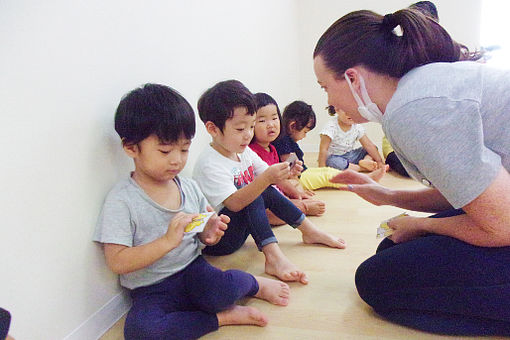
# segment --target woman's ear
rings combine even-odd
[[[347,76],[351,82],[353,88],[359,92],[361,84],[360,80],[359,80],[361,75],[357,69],[351,67],[346,70],[343,77],[344,81],[345,79],[345,76]]]
[[[345,71],[345,72],[342,80],[345,80],[345,76],[347,76],[351,82],[352,86],[356,89],[359,89],[360,84],[359,77],[360,74],[359,73],[355,68],[350,68]]]

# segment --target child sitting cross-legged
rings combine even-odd
[[[283,253],[278,245],[265,211],[269,209],[278,217],[302,233],[303,242],[308,244],[317,243],[336,248],[345,248],[344,240],[332,236],[320,230],[293,204],[272,186],[288,178],[291,174],[289,163],[285,162],[269,166],[253,151],[248,146],[252,138],[255,121],[255,102],[252,94],[240,81],[228,80],[217,84],[205,92],[200,98],[198,104],[199,115],[212,139],[212,143],[205,148],[194,166],[193,177],[198,183],[204,194],[218,213],[229,216],[231,220],[223,238],[216,245],[206,247],[203,252],[210,255],[224,255],[233,253],[244,244],[248,236],[252,236],[258,248],[265,256],[265,272],[286,281],[296,281],[306,284],[308,280],[304,272],[298,269]]]
[[[340,110],[335,111],[334,106],[328,106],[328,113],[332,116],[321,132],[320,148],[318,162],[320,167],[327,166],[341,170],[350,169],[356,171],[370,172],[380,168],[385,167],[382,158],[373,142],[368,138],[362,125],[354,123],[352,119],[346,115],[344,111]]]
[[[234,305],[237,300],[249,296],[266,300],[274,304],[284,306],[288,304],[290,291],[288,285],[280,281],[259,277],[237,270],[222,271],[210,265],[201,255],[203,244],[211,246],[217,243],[227,230],[228,216],[212,214],[201,232],[188,231],[187,227],[198,214],[212,210],[196,183],[190,179],[178,176],[186,163],[191,142],[195,132],[195,118],[193,110],[187,101],[173,89],[162,85],[147,84],[130,92],[120,101],[115,116],[115,128],[121,139],[124,152],[133,159],[135,168],[131,175],[121,181],[108,193],[97,223],[94,240],[103,244],[107,264],[113,272],[120,274],[121,285],[129,289],[133,304],[126,318],[124,332],[125,339],[196,339],[225,325],[236,324],[266,325],[267,319],[260,311],[252,307]]]

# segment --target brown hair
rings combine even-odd
[[[464,46],[455,42],[439,23],[416,10],[408,9],[403,9],[383,16],[368,10],[355,11],[344,16],[331,25],[321,37],[316,46],[313,57],[321,56],[326,66],[338,75],[342,75],[348,68],[358,65],[362,65],[375,72],[397,78],[401,77],[413,68],[433,62],[453,62],[461,60],[475,60],[480,58],[480,53],[472,53]],[[399,25],[403,34],[398,34],[393,30]]]

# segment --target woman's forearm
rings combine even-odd
[[[389,190],[387,204],[409,210],[424,212],[439,212],[454,208],[451,205],[438,190],[431,188],[423,188],[425,189],[411,190],[401,190],[397,189]]]
[[[423,218],[420,223],[421,229],[428,233],[432,233],[441,235],[450,236],[476,246],[489,247],[493,247],[510,246],[510,231],[498,228],[490,229],[484,228],[477,224],[466,214],[465,214],[443,218]]]

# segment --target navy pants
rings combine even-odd
[[[357,270],[355,279],[359,296],[379,314],[388,319],[399,324],[434,333],[454,335],[510,335],[510,247],[478,247],[450,237],[431,234],[408,242],[397,244],[388,239],[384,239],[378,248],[376,254],[361,264]],[[431,216],[433,218],[452,216],[464,213],[460,208]]]
[[[277,241],[267,217],[266,213],[266,209],[270,209],[275,215],[293,227],[298,227],[306,217],[296,206],[273,187],[269,186],[258,198],[238,212],[234,212],[224,207],[219,213],[229,216],[231,220],[225,233],[218,244],[206,247],[202,252],[209,255],[225,255],[230,254],[241,248],[250,234],[252,236],[259,250],[266,245]]]
[[[237,270],[222,271],[212,266],[200,256],[182,271],[169,277],[160,283],[145,287],[137,288],[131,291],[133,304],[127,316],[124,331],[125,339],[130,340],[195,339],[218,329],[217,313],[230,307],[238,300],[246,296],[254,296],[258,291],[259,287],[255,278],[250,274]]]

